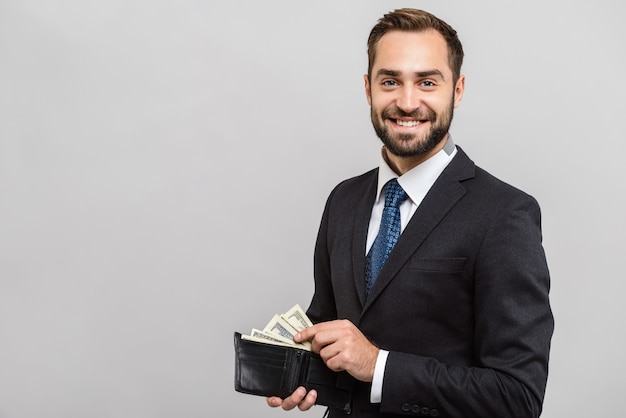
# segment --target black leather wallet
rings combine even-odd
[[[273,345],[242,339],[240,333],[235,332],[235,390],[239,392],[254,395],[288,397],[298,386],[303,386],[308,390],[315,389],[317,393],[316,404],[340,409],[347,413],[351,413],[351,388],[343,385],[341,381],[350,381],[339,377],[346,372],[337,373],[328,369],[319,355],[305,350],[290,347]]]

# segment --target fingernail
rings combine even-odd
[[[296,333],[294,337],[294,340],[299,340],[301,338],[301,334],[300,333]]]

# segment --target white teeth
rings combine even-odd
[[[413,120],[414,121],[408,121],[398,120],[396,121],[398,125],[406,127],[412,127],[416,126],[421,122],[417,121]]]

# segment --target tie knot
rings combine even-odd
[[[385,194],[385,207],[391,207],[398,208],[408,197],[406,193],[403,188],[399,185],[398,180],[394,178],[385,184],[384,188]]]

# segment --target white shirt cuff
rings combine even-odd
[[[371,390],[370,395],[370,403],[380,403],[382,400],[382,390],[384,373],[387,359],[389,352],[384,350],[380,350],[377,359],[375,367]]]

